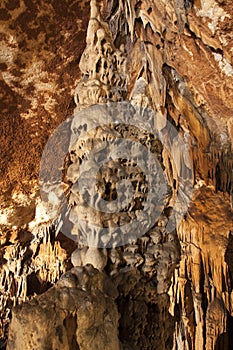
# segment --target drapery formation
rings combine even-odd
[[[233,342],[230,330],[232,326],[232,234],[233,230],[232,209],[233,72],[232,61],[232,24],[233,8],[230,1],[171,1],[129,0],[92,2],[70,1],[62,5],[53,0],[50,5],[43,5],[36,1],[29,4],[25,1],[3,3],[1,12],[4,29],[2,51],[3,131],[0,135],[4,141],[2,176],[1,239],[1,323],[2,347],[4,348],[13,305],[19,305],[15,309],[10,327],[8,349],[61,349],[231,349]],[[100,144],[114,141],[118,137],[134,142],[138,140],[156,157],[164,175],[167,189],[160,215],[144,234],[135,238],[133,231],[129,242],[119,246],[116,239],[107,241],[109,236],[88,232],[86,242],[80,239],[79,232],[85,235],[86,226],[76,227],[86,214],[75,185],[78,170],[91,151],[98,158]],[[110,203],[116,199],[117,185],[121,179],[133,182],[134,199],[117,217],[101,215],[96,218],[93,210],[87,213],[89,218],[106,228],[112,219],[113,228],[137,219],[150,188],[143,175],[138,176],[135,159],[127,161],[117,153],[117,162],[110,162],[99,170],[96,202],[101,206],[102,199]],[[39,163],[48,137],[64,120],[67,126],[53,150],[53,159],[48,157],[44,167],[50,168],[50,182],[45,177],[43,191],[49,199],[56,182],[55,164],[63,148],[68,150],[64,161],[62,182],[66,199],[72,210],[60,214],[53,197],[54,208],[45,208],[38,193]],[[122,119],[122,105],[132,113],[130,124],[103,127],[105,113],[88,135],[92,145],[84,138],[69,145],[69,136],[75,135],[75,128],[81,125],[80,118],[90,106],[97,105],[104,109],[109,103],[115,115]],[[143,132],[142,125],[153,112],[154,134]],[[136,115],[140,115],[140,123],[131,126]],[[36,324],[37,330],[32,337],[32,321]],[[19,326],[22,330],[20,334],[15,331]],[[74,119],[69,119],[74,110]]]

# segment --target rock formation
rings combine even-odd
[[[58,349],[62,348],[69,349],[81,349],[85,350],[100,349],[120,350],[117,328],[118,320],[118,314],[117,307],[114,301],[118,293],[116,288],[108,277],[102,273],[97,271],[91,265],[87,265],[83,268],[79,267],[72,269],[61,277],[55,286],[49,289],[45,294],[33,299],[31,303],[20,305],[17,309],[13,316],[12,325],[9,336],[8,349]],[[24,325],[29,322],[28,327]]]
[[[46,5],[36,1],[4,1],[0,8],[2,46],[1,50],[2,122],[0,137],[3,147],[1,158],[1,246],[0,295],[1,301],[0,348],[15,349],[121,349],[125,350],[158,349],[232,349],[233,305],[233,215],[233,166],[232,150],[233,142],[233,81],[232,26],[233,6],[229,0],[156,1],[144,0],[96,1],[69,0],[65,4],[55,0]]]

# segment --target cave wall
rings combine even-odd
[[[15,339],[15,330],[21,322],[30,323],[27,307],[37,311],[39,320],[45,317],[38,305],[44,304],[46,311],[51,297],[57,287],[62,296],[73,294],[83,281],[58,285],[60,276],[72,267],[92,265],[109,277],[118,293],[102,297],[103,289],[96,296],[88,283],[88,279],[102,280],[102,275],[87,273],[88,287],[83,287],[88,299],[99,298],[99,305],[104,309],[107,303],[114,305],[111,317],[117,337],[112,340],[113,348],[134,349],[231,349],[233,340],[231,335],[232,325],[232,170],[233,110],[232,25],[233,6],[230,1],[201,0],[187,1],[156,1],[113,0],[100,2],[91,1],[91,13],[88,1],[69,1],[62,4],[54,1],[46,5],[36,1],[3,2],[1,6],[2,38],[2,116],[1,133],[3,148],[1,164],[1,278],[2,322],[1,326],[2,348],[5,344],[12,307],[18,305],[13,312],[8,348],[44,348],[48,336],[55,338],[50,348],[87,349],[93,341],[88,338],[88,330],[95,328],[107,335],[98,320],[91,326],[71,299],[63,307],[56,292],[54,309],[66,330],[67,321],[74,332],[60,339],[58,334],[45,335],[30,346],[30,328],[23,339]],[[186,160],[179,148],[168,149],[162,145],[156,152],[172,189],[162,214],[153,227],[143,236],[121,247],[101,250],[94,248],[64,235],[58,221],[59,212],[51,219],[43,209],[38,191],[39,165],[43,149],[52,132],[75,111],[77,115],[90,106],[97,104],[104,105],[108,102],[121,103],[128,100],[135,108],[139,106],[155,111],[158,117],[157,130],[161,133],[167,125],[172,125],[188,150],[192,165]],[[188,209],[171,234],[168,224],[175,197],[179,191],[185,194],[186,175],[191,173],[192,190]],[[126,138],[132,135],[151,146],[152,140],[146,135],[138,135],[136,129],[126,130],[114,130]],[[64,165],[68,187],[75,171],[70,157]],[[81,151],[78,145],[71,150],[81,158],[88,147],[82,143]],[[97,340],[94,348],[108,348],[102,335]],[[99,129],[100,135],[111,134],[111,130]],[[75,214],[69,220],[75,226]],[[75,118],[70,128],[75,129]],[[82,210],[79,203],[75,212]],[[67,310],[61,315],[61,306]],[[55,150],[55,159],[60,153]]]

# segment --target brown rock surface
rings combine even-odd
[[[119,314],[114,300],[117,296],[117,290],[107,276],[97,271],[90,264],[83,268],[74,268],[61,277],[55,286],[42,295],[28,303],[18,306],[14,311],[7,349],[11,350],[23,349],[27,350],[32,349],[42,350],[49,349],[53,350],[57,349],[77,349],[84,350],[101,349],[120,350],[117,331]]]
[[[1,259],[0,284],[2,349],[5,345],[12,307],[19,304],[13,312],[8,349],[57,349],[116,349],[121,346],[125,350],[148,349],[232,349],[233,305],[233,246],[232,242],[233,222],[233,166],[232,148],[233,144],[233,6],[230,0],[179,0],[169,1],[131,0],[91,2],[91,19],[88,26],[90,8],[89,1],[44,2],[20,0],[2,2],[0,10],[2,44],[0,53],[1,67],[2,120],[0,137],[3,148],[1,155]],[[55,204],[52,219],[42,206],[38,192],[38,175],[41,156],[48,137],[74,111],[73,94],[78,117],[89,105],[128,102],[137,111],[154,111],[157,135],[163,135],[160,144],[147,133],[138,133],[137,128],[100,128],[96,134],[90,133],[89,137],[99,142],[117,135],[139,141],[151,149],[156,142],[155,151],[170,190],[166,198],[164,210],[152,227],[141,237],[134,237],[123,246],[98,249],[102,236],[96,231],[76,230],[80,213],[87,216],[73,186],[80,163],[92,149],[84,138],[72,148],[67,146],[67,136],[61,137],[54,156],[48,157],[47,165],[54,183],[45,182],[44,190],[48,196],[55,181],[57,149],[66,149],[68,154],[63,164],[63,185],[73,193],[66,195],[72,211],[65,213],[73,241],[62,234],[64,222]],[[116,222],[134,220],[140,210],[146,193],[144,177],[139,177],[132,188],[140,194],[121,217],[117,216]],[[115,193],[114,183],[109,180],[114,164],[102,171],[98,189],[98,197],[109,201]],[[76,274],[77,270],[81,279],[88,275],[88,288],[82,291],[75,278],[75,286],[61,284]],[[175,133],[182,140],[183,150],[165,132],[170,124],[174,127]],[[124,179],[133,179],[132,163],[121,161],[119,169],[125,168]],[[72,267],[71,263],[78,266],[90,263],[104,271],[108,276],[89,267],[76,267],[59,280],[60,276]],[[85,295],[93,301],[92,316],[87,317]],[[106,311],[110,311],[112,323],[104,324],[100,320]],[[97,216],[98,224],[108,225],[113,218]],[[40,338],[32,327],[41,328],[42,319],[46,326]],[[80,121],[77,117],[69,126],[73,135]],[[79,239],[80,231],[87,235],[87,243]],[[112,288],[118,290],[118,295],[107,295]],[[89,215],[91,220],[96,219],[93,209]],[[181,210],[188,201],[189,210]],[[177,222],[173,228],[174,217]]]
[[[38,187],[38,179],[40,160],[43,149],[48,138],[57,126],[72,113],[72,98],[73,90],[80,76],[78,62],[85,46],[86,31],[89,15],[89,1],[70,1],[66,2],[54,1],[47,3],[39,1],[9,0],[2,0],[0,6],[0,21],[1,49],[0,53],[1,75],[1,135],[0,133],[2,147],[0,176],[1,184],[1,209],[6,208],[7,221],[11,225],[21,226],[26,224],[31,220],[35,206],[35,198]],[[26,197],[17,199],[19,195]]]

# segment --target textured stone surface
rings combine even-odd
[[[78,63],[82,52],[85,47],[85,40],[87,25],[89,17],[89,2],[77,0],[64,2],[56,1],[48,2],[16,0],[12,1],[3,0],[0,5],[1,37],[0,62],[1,66],[1,96],[1,143],[2,147],[0,176],[1,186],[1,209],[8,208],[1,214],[1,223],[19,226],[26,225],[34,215],[35,209],[35,198],[38,187],[38,177],[41,154],[48,137],[60,123],[72,113],[72,94],[80,74]]]
[[[0,59],[1,74],[0,83],[1,115],[0,138],[1,147],[0,158],[0,196],[1,200],[0,219],[1,261],[1,314],[1,339],[6,334],[9,312],[13,304],[18,302],[18,297],[23,300],[26,294],[31,295],[39,291],[43,292],[50,284],[47,269],[49,264],[57,265],[55,275],[62,273],[56,261],[57,256],[61,254],[62,264],[66,265],[63,251],[42,243],[46,228],[36,229],[38,236],[29,248],[32,237],[32,228],[28,229],[28,223],[37,215],[36,224],[40,222],[41,213],[39,208],[35,209],[38,196],[38,178],[41,154],[48,137],[61,122],[72,113],[73,104],[72,99],[73,91],[80,76],[78,62],[85,45],[86,30],[89,18],[89,2],[75,1],[64,2],[54,1],[47,3],[36,1],[4,1],[0,5],[0,33],[1,38]],[[36,270],[45,263],[43,273],[38,276]],[[39,252],[39,257],[35,263],[36,269],[31,266]],[[24,281],[24,286],[20,292],[21,281]],[[47,255],[51,255],[48,262]],[[56,241],[56,246],[61,244]],[[31,284],[27,289],[26,284]],[[41,243],[44,248],[40,248]]]
[[[17,350],[18,349],[39,349],[43,350],[48,349],[76,349],[85,350],[100,349],[119,350],[120,348],[117,331],[119,314],[114,300],[117,296],[118,292],[108,277],[94,269],[90,264],[83,268],[74,268],[61,277],[55,286],[41,296],[34,299],[30,302],[20,305],[14,310],[7,349]]]
[[[114,316],[111,331],[114,335],[111,344],[118,344],[117,335],[123,349],[232,349],[233,345],[231,330],[233,325],[232,294],[233,281],[232,244],[233,221],[232,208],[233,82],[232,24],[233,8],[231,1],[203,0],[185,1],[115,0],[99,2],[91,1],[91,19],[86,33],[89,16],[89,2],[71,1],[42,4],[38,1],[29,2],[25,1],[2,1],[0,14],[3,25],[2,35],[3,43],[0,54],[2,73],[2,143],[3,147],[1,173],[2,202],[1,207],[1,271],[0,282],[3,320],[1,326],[2,347],[4,347],[12,306],[32,298],[14,310],[10,332],[9,348],[34,348],[29,344],[32,315],[39,313],[37,327],[48,311],[42,311],[37,301],[44,301],[53,321],[57,313],[49,308],[48,303],[57,289],[62,296],[68,287],[61,287],[63,279],[58,282],[57,287],[52,287],[64,271],[76,266],[92,263],[107,274],[118,290],[118,296],[104,296],[102,289],[98,296],[91,290],[84,291],[90,298],[94,294],[103,306],[110,301]],[[182,180],[190,177],[191,165],[174,142],[168,148],[161,145],[157,153],[171,189],[163,214],[145,235],[124,246],[105,250],[83,246],[82,241],[73,242],[61,234],[61,218],[57,217],[52,224],[37,195],[39,161],[45,144],[54,129],[73,112],[75,105],[71,100],[74,93],[77,113],[92,104],[127,100],[143,109],[152,108],[159,116],[156,128],[161,135],[170,122],[184,143],[193,164],[192,184],[194,190],[188,212],[171,233],[168,226],[178,193],[184,197],[191,183]],[[69,295],[67,299],[68,307],[66,313],[59,312],[59,321],[64,332],[67,350],[85,344],[84,349],[93,348],[89,339],[93,334],[90,322],[101,315],[102,307],[93,309],[93,319],[82,314],[84,324],[79,328],[73,316],[68,316],[72,299]],[[61,348],[62,341],[52,328],[48,341],[48,333],[38,340],[33,330],[33,339],[36,348],[47,345]],[[63,166],[69,181],[75,181],[75,167],[69,153]],[[96,339],[101,349],[106,348],[100,331]],[[85,301],[77,299],[75,318]],[[78,156],[83,157],[88,146],[82,143]],[[90,283],[103,277],[97,273],[89,277]],[[16,327],[23,327],[24,337],[17,336]],[[55,298],[56,307],[60,310],[62,303]],[[75,194],[67,199],[77,204]],[[71,222],[76,222],[75,214],[71,217],[66,213]],[[83,279],[85,275],[83,266],[79,270]],[[66,148],[61,139],[58,148]],[[100,128],[101,139],[106,131]],[[123,131],[126,138],[131,130]],[[55,161],[48,158],[48,166]],[[144,135],[136,135],[143,141]],[[118,325],[117,307],[120,316]]]

